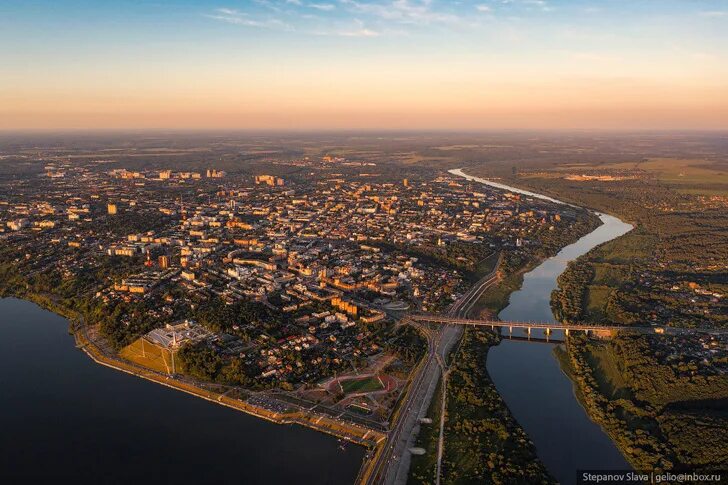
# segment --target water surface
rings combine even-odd
[[[591,420],[574,395],[573,383],[561,370],[553,352],[553,344],[505,340],[488,352],[487,369],[499,392],[517,420],[535,444],[538,456],[557,480],[564,485],[576,483],[577,470],[590,469],[627,469],[631,468],[606,433]],[[600,244],[621,236],[633,227],[610,215],[598,214],[603,224],[575,243],[562,249],[557,255],[547,260],[525,275],[522,287],[510,296],[509,305],[499,313],[500,320],[555,322],[550,306],[550,294],[557,286],[557,277],[565,270],[568,263]],[[464,174],[458,170],[452,170],[453,174],[467,177],[468,179],[535,198],[561,203],[555,199]],[[542,333],[534,331],[532,337],[543,337]],[[524,335],[514,330],[514,335]]]
[[[353,484],[364,455],[364,448],[350,445],[342,452],[335,438],[302,427],[277,425],[95,363],[75,346],[66,320],[29,302],[8,298],[0,301],[0,483],[73,483],[77,484],[150,483],[199,484],[203,483],[248,484]]]

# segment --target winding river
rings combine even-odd
[[[630,469],[629,465],[611,440],[598,425],[591,421],[586,412],[575,397],[573,383],[562,371],[554,354],[552,344],[505,339],[489,351],[487,369],[499,392],[515,417],[535,444],[538,455],[552,474],[562,484],[576,483],[577,470]],[[550,307],[550,294],[557,286],[557,278],[566,268],[567,264],[598,245],[618,237],[630,231],[632,226],[610,215],[598,214],[603,224],[571,245],[565,247],[555,256],[548,259],[525,275],[522,287],[511,295],[508,306],[499,313],[501,320],[554,322],[554,318]],[[531,197],[558,203],[564,203],[555,199],[466,174],[457,168],[450,173],[497,188]],[[533,332],[531,336],[535,339],[544,336]]]
[[[70,480],[76,483],[243,483],[352,484],[365,453],[361,447],[349,446],[343,452],[334,438],[298,426],[279,426],[96,364],[73,346],[73,339],[67,332],[66,320],[29,302],[8,298],[0,300],[0,451],[0,482]],[[562,484],[574,483],[577,469],[629,468],[626,462],[603,431],[591,421],[574,396],[572,383],[560,370],[551,345],[505,340],[489,352],[488,371],[508,406],[534,442],[540,459]],[[597,245],[628,232],[632,227],[613,217],[601,214],[603,225],[525,275],[524,284],[500,315],[502,319],[552,321],[549,296],[566,264]],[[459,170],[452,170],[455,175],[527,196],[558,202],[553,199],[467,175]]]

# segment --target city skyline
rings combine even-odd
[[[79,1],[5,2],[0,9],[0,74],[0,130],[42,129],[446,129],[726,129],[728,116],[728,8],[720,2],[600,2],[533,0],[461,1],[256,0],[211,2],[169,1],[116,5]]]

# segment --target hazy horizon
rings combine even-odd
[[[0,5],[0,102],[0,130],[144,130],[374,131],[621,130],[717,131],[728,129],[728,5],[719,1],[649,1],[481,0],[454,2],[431,0],[281,0],[223,1],[162,0],[151,4],[101,4],[78,0],[28,2],[11,0]]]

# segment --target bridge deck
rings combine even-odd
[[[439,315],[421,314],[414,314],[409,316],[412,320],[432,323],[465,325],[535,329],[561,330],[602,331],[630,330],[655,331],[661,327],[643,327],[591,324],[566,324],[558,322],[553,323],[539,322],[507,321],[458,318]]]

